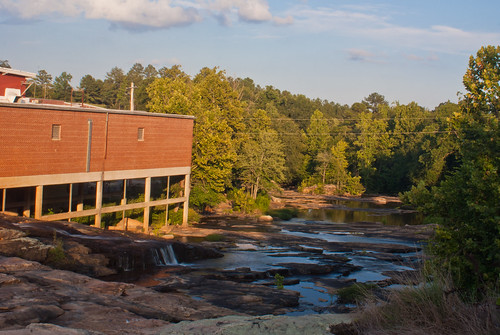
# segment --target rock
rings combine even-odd
[[[107,334],[154,334],[156,329],[171,322],[217,317],[233,314],[230,310],[212,305],[206,302],[194,300],[183,295],[159,293],[150,289],[131,284],[101,281],[84,275],[62,270],[54,270],[38,263],[17,258],[0,256],[0,329],[27,331],[25,327],[31,323],[48,323],[72,329],[85,329],[90,332],[101,332]]]
[[[0,254],[11,256],[19,257],[30,260],[39,261],[43,261],[47,258],[48,250],[53,246],[47,245],[35,238],[27,237],[25,232],[19,230],[0,228]]]
[[[142,231],[144,226],[143,223],[137,220],[129,218],[124,218],[114,226],[109,226],[108,229],[111,230],[136,231]]]
[[[269,215],[263,215],[258,218],[259,223],[260,222],[271,222],[273,221],[273,217]]]
[[[25,329],[2,331],[0,331],[1,335],[31,335],[35,334],[40,335],[105,335],[100,332],[90,331],[82,329],[76,329],[58,326],[53,324],[38,323],[34,323],[29,325]]]
[[[27,236],[25,235],[27,234],[22,231],[13,229],[1,228],[0,229],[0,241],[5,240],[10,240]]]
[[[320,314],[318,315],[309,315],[292,317],[288,316],[274,316],[268,315],[256,317],[240,316],[229,316],[215,319],[190,322],[182,322],[164,327],[159,334],[164,335],[175,334],[182,335],[195,335],[209,334],[232,335],[242,334],[243,335],[263,335],[268,334],[279,335],[330,334],[330,325],[351,321],[353,317],[347,314]]]
[[[40,270],[51,269],[48,267],[44,266],[37,262],[26,260],[16,257],[6,257],[0,256],[0,273],[8,273],[17,271],[21,271]]]
[[[65,313],[59,306],[53,305],[30,305],[28,306],[20,306],[9,310],[8,312],[2,313],[2,318],[0,318],[0,329],[7,328],[14,324],[21,326],[25,326],[34,323],[44,322],[51,321]]]

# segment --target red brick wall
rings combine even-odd
[[[88,122],[90,118],[93,122],[90,172],[104,171],[143,169],[190,166],[191,162],[191,153],[193,120],[139,115],[109,114],[107,148],[107,153],[105,158],[106,138],[106,113],[97,113],[82,111],[72,111],[8,107],[0,106],[0,177],[69,173],[86,172]],[[61,140],[51,140],[52,124],[61,124]],[[144,141],[137,141],[138,126],[144,128]]]

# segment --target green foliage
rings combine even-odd
[[[232,202],[232,206],[235,211],[246,213],[250,213],[254,211],[255,207],[255,201],[244,189],[240,188],[241,189],[233,189],[228,192],[228,199]]]
[[[175,225],[182,225],[183,221],[183,211],[179,209],[170,209],[168,213],[168,224]],[[188,221],[191,222],[197,222],[200,220],[200,216],[194,209],[190,208],[188,210]],[[164,214],[161,214],[164,216],[162,217],[163,221],[161,222],[165,222]]]
[[[55,99],[66,101],[70,101],[72,90],[70,83],[72,79],[72,75],[68,73],[64,72],[62,72],[60,76],[56,77],[54,80],[53,86],[52,97]]]
[[[399,195],[402,202],[413,206],[417,208],[426,213],[429,210],[426,210],[427,205],[431,202],[432,198],[430,190],[426,186],[424,181],[420,181],[417,185],[412,186],[410,190]]]
[[[432,198],[429,203],[430,220],[440,225],[430,246],[430,250],[434,256],[434,262],[448,269],[457,288],[467,296],[479,297],[489,290],[500,290],[500,179],[499,175],[500,165],[500,131],[497,104],[500,93],[497,74],[500,64],[500,48],[482,47],[476,58],[472,57],[467,71],[464,77],[464,83],[468,92],[461,104],[461,113],[457,113],[450,121],[458,139],[458,154],[460,158],[460,165],[437,186],[432,189]],[[491,83],[492,78],[497,78],[497,84]]]
[[[270,203],[270,197],[266,194],[258,194],[257,198],[254,201],[253,197],[242,188],[238,189],[233,189],[228,192],[228,199],[231,201],[233,210],[245,213],[251,213],[258,209],[261,212],[265,212],[268,210]]]
[[[61,266],[66,260],[66,255],[64,250],[63,243],[62,239],[58,239],[56,231],[54,229],[53,238],[53,247],[51,247],[48,251],[46,262],[51,265],[56,266]]]
[[[239,171],[239,178],[244,186],[249,190],[253,199],[256,199],[259,190],[269,191],[277,187],[275,185],[284,179],[285,161],[281,143],[275,130],[271,128],[271,121],[265,110],[257,110],[253,116],[252,120],[249,124],[249,128],[254,132],[243,144],[236,166]]]
[[[206,211],[210,208],[214,207],[223,201],[224,201],[224,196],[221,194],[211,189],[207,189],[200,185],[195,185],[192,189],[190,195],[190,204],[202,212]]]
[[[284,278],[286,278],[278,273],[276,273],[274,277],[275,281],[276,288],[280,290],[283,289],[284,289]]]
[[[267,211],[269,208],[271,201],[271,200],[268,194],[259,193],[255,201],[255,205],[258,210],[263,213]]]
[[[266,214],[286,221],[290,220],[293,218],[298,216],[298,209],[296,208],[283,208],[279,209],[273,209],[267,210]]]

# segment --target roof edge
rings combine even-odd
[[[108,113],[111,114],[134,115],[139,116],[162,117],[170,118],[191,119],[195,119],[195,116],[190,115],[172,114],[154,113],[143,111],[133,111],[110,109],[99,108],[99,109],[76,107],[72,106],[65,106],[42,104],[20,103],[8,103],[0,102],[0,107],[22,108],[33,109],[58,110],[63,111],[78,112],[97,113],[104,114]]]
[[[10,68],[0,67],[0,73],[11,74],[24,77],[35,78],[36,76],[36,74],[35,73],[18,70],[17,70]]]

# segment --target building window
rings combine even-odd
[[[61,125],[57,124],[53,124],[52,127],[51,139],[54,140],[60,140],[61,138]]]
[[[144,128],[138,128],[138,130],[137,137],[138,141],[144,141]]]

